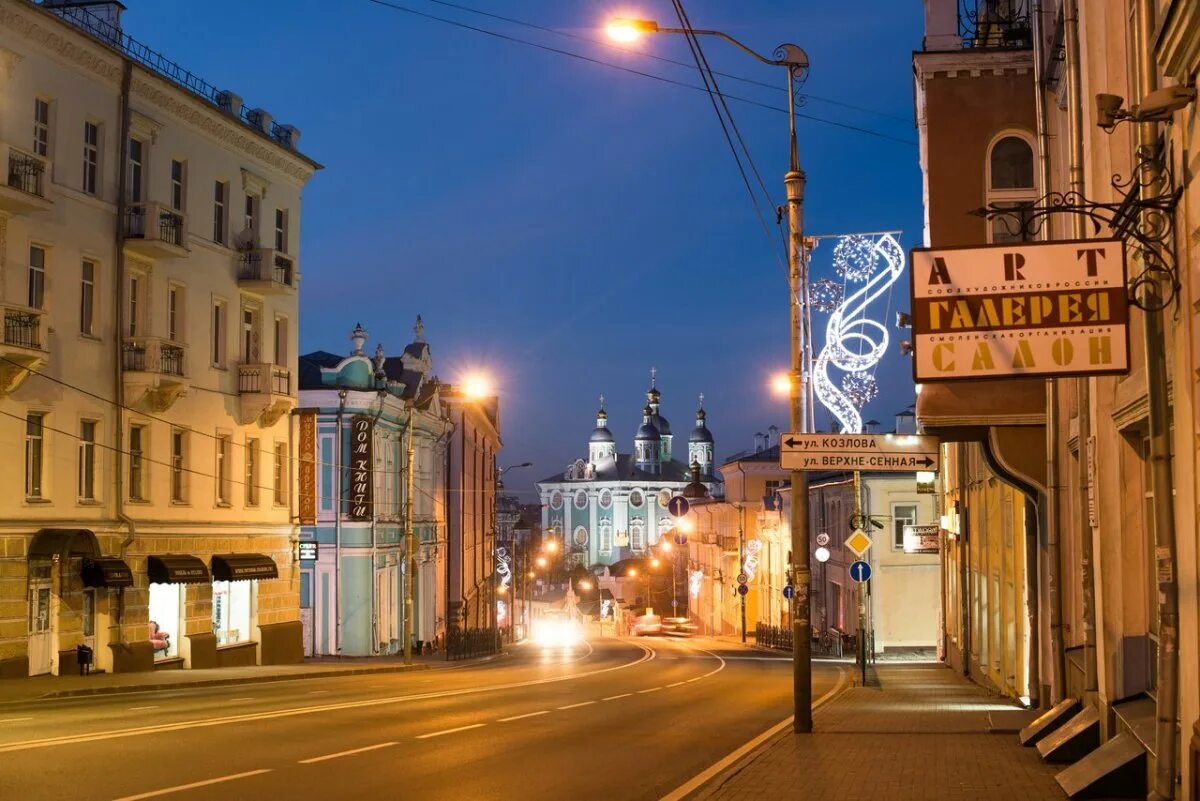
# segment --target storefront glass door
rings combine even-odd
[[[29,628],[28,647],[29,675],[38,675],[50,673],[52,669],[52,631],[50,563],[31,562],[29,581]]]

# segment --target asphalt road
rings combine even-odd
[[[610,800],[660,799],[791,713],[791,660],[705,638],[620,640],[608,638],[563,651],[518,644],[511,654],[483,664],[427,671],[48,700],[0,708],[0,800],[15,801],[98,799],[329,799],[358,798]],[[834,665],[816,666],[814,698],[830,692],[842,675]]]

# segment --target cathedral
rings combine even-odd
[[[656,385],[656,371],[652,370],[650,387],[641,422],[633,439],[633,453],[619,453],[615,437],[609,427],[602,395],[595,427],[589,438],[587,459],[579,458],[564,470],[537,483],[541,499],[543,531],[556,531],[572,562],[585,565],[610,565],[625,558],[641,555],[672,529],[673,521],[666,504],[692,481],[693,468],[711,496],[720,494],[720,479],[714,471],[714,439],[707,426],[702,394],[694,427],[688,436],[686,462],[673,457],[673,435],[667,419],[661,414],[661,394]]]

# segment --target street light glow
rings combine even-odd
[[[690,517],[684,517],[677,520],[675,526],[679,531],[685,534],[692,533],[696,527]]]
[[[555,553],[558,549],[558,544],[556,540],[550,539],[545,542],[544,547],[545,550],[550,553]]]
[[[592,588],[592,584],[586,580],[582,580],[578,583],[578,587],[582,590],[589,590]]]
[[[543,568],[547,566],[548,560],[543,556],[539,556],[536,560],[537,566]]]
[[[786,373],[781,372],[774,375],[771,380],[771,388],[773,393],[779,396],[790,396],[792,385],[791,377]]]
[[[606,30],[608,36],[616,42],[625,43],[631,43],[637,40],[645,33],[650,33],[658,31],[658,25],[655,21],[624,18],[614,18],[607,23]]]
[[[652,568],[658,568],[662,562],[657,558],[653,558],[650,563]]]
[[[469,398],[476,399],[481,399],[492,394],[491,384],[487,377],[481,374],[474,374],[466,377],[463,383],[463,391]]]
[[[663,552],[669,553],[672,549],[672,545],[670,541],[664,538],[660,543],[660,547]]]
[[[637,572],[636,568],[630,568],[627,572],[627,576],[633,577],[637,577]]]

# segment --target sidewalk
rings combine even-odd
[[[350,658],[314,658],[301,664],[192,670],[166,670],[130,673],[32,677],[0,680],[0,705],[57,698],[102,694],[117,694],[170,689],[326,678],[375,673],[391,673],[415,670],[436,669],[482,661],[478,659],[446,662],[444,654],[413,656],[413,666],[405,666],[401,656]]]
[[[795,735],[788,730],[774,737],[692,794],[693,799],[742,799],[755,797],[854,800],[863,799],[962,801],[1062,801],[1064,796],[1053,776],[1062,767],[1043,764],[1035,750],[1019,747],[1015,734],[989,734],[988,713],[1018,708],[1005,700],[987,693],[940,664],[877,664],[878,686],[852,687],[815,711],[813,735]]]

